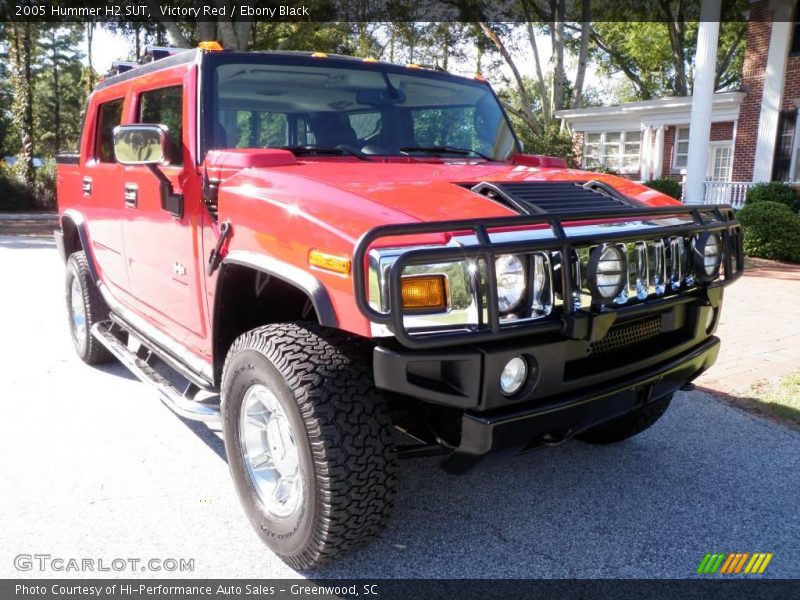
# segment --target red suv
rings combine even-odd
[[[155,60],[106,79],[91,93],[79,153],[58,159],[59,245],[67,264],[66,293],[70,328],[77,353],[89,365],[116,358],[159,390],[167,405],[186,418],[221,422],[231,474],[248,517],[265,542],[289,564],[302,569],[366,542],[384,527],[394,498],[397,458],[442,454],[445,469],[461,472],[492,450],[525,452],[576,437],[590,443],[615,443],[645,430],[664,413],[674,392],[714,364],[720,344],[715,335],[724,288],[742,273],[741,230],[728,206],[687,207],[658,192],[622,178],[568,168],[562,159],[524,154],[500,102],[487,82],[420,68],[318,53],[240,53],[214,50],[213,46],[185,52],[153,50]]]

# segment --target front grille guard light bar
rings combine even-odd
[[[576,313],[575,302],[581,291],[576,289],[572,269],[560,269],[562,309],[562,319],[548,318],[501,324],[496,287],[495,258],[504,254],[526,254],[537,251],[559,252],[561,256],[571,256],[580,247],[605,243],[661,239],[709,231],[719,233],[723,244],[723,272],[718,279],[702,286],[709,288],[727,285],[742,275],[743,267],[742,237],[739,223],[735,219],[733,209],[728,204],[691,207],[677,206],[600,211],[570,216],[532,215],[378,226],[365,233],[357,242],[354,250],[353,271],[355,298],[358,309],[368,320],[386,325],[404,346],[415,349],[430,348],[463,343],[477,343],[540,333],[557,333],[564,329],[563,319]],[[465,260],[484,261],[487,271],[486,294],[488,318],[481,320],[477,329],[439,332],[433,331],[411,335],[404,325],[404,311],[393,308],[387,313],[377,311],[369,304],[367,255],[375,242],[383,238],[430,234],[462,233],[471,230],[478,242],[469,246],[412,249],[401,254],[390,268],[388,278],[390,307],[403,307],[401,279],[405,268],[410,265]],[[647,229],[634,233],[627,230],[568,236],[564,228],[566,222],[583,222],[607,219],[618,221],[651,221],[660,217],[680,217],[691,216],[692,222]],[[491,242],[489,230],[524,227],[533,225],[548,225],[552,237],[545,239],[498,242]],[[649,299],[647,304],[665,303],[672,298]],[[613,307],[617,312],[625,309]]]

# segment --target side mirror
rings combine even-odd
[[[124,165],[164,165],[169,164],[170,158],[169,154],[170,142],[168,129],[164,125],[150,124],[117,125],[113,132],[114,152],[117,162]]]

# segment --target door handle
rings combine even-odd
[[[136,184],[126,183],[124,187],[124,201],[125,207],[130,208],[138,208],[138,187]]]
[[[82,191],[84,195],[91,195],[92,191],[92,178],[88,176],[84,176],[82,180]]]

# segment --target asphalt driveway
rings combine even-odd
[[[195,571],[173,575],[201,577],[691,577],[706,552],[774,552],[765,576],[800,578],[800,433],[736,410],[701,392],[679,394],[661,422],[637,438],[615,446],[594,447],[575,442],[508,461],[480,466],[465,476],[453,477],[438,469],[435,458],[402,462],[397,509],[388,529],[369,548],[312,573],[296,574],[265,548],[247,523],[230,483],[220,438],[203,426],[183,422],[162,405],[155,394],[116,365],[98,369],[85,366],[74,356],[67,332],[62,293],[63,268],[51,241],[0,236],[0,457],[0,578],[24,575],[14,568],[15,555],[43,553],[65,558],[194,558]],[[81,574],[31,571],[26,576],[81,576]]]

